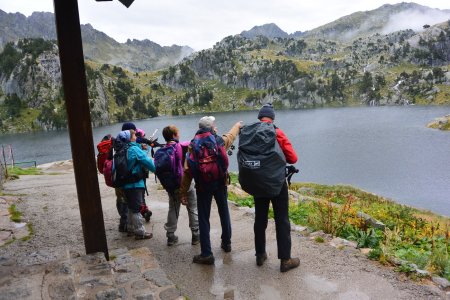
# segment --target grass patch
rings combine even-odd
[[[316,236],[314,239],[315,242],[320,243],[324,243],[325,242],[324,238],[320,236]]]
[[[12,176],[29,175],[41,175],[43,174],[41,170],[37,168],[33,167],[28,168],[12,167],[8,167],[8,177]]]
[[[18,211],[16,205],[12,204],[8,209],[10,216],[11,221],[18,223],[22,221],[21,220],[22,213]]]
[[[29,234],[21,239],[22,241],[26,241],[30,240],[34,232],[32,224],[28,223],[26,224],[28,225],[26,225],[28,229],[29,233]]]

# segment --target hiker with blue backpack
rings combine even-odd
[[[167,144],[155,152],[154,159],[156,169],[155,173],[164,189],[167,191],[169,199],[169,209],[167,217],[167,221],[164,226],[166,231],[167,245],[172,246],[178,242],[178,236],[175,235],[180,211],[180,186],[183,173],[183,166],[189,142],[179,142],[179,131],[177,127],[173,125],[169,125],[162,130],[162,134]],[[187,202],[186,207],[188,212],[189,224],[192,234],[191,244],[195,245],[199,243],[198,215],[197,208],[197,201],[193,182],[187,192]]]
[[[272,104],[265,104],[259,111],[258,116],[259,122],[247,125],[242,128],[239,135],[238,157],[239,179],[242,189],[254,197],[255,209],[254,237],[256,262],[257,266],[262,266],[267,258],[266,247],[266,237],[265,233],[268,223],[268,215],[270,203],[272,203],[274,214],[278,254],[280,261],[280,271],[285,272],[299,266],[301,260],[291,257],[291,243],[290,222],[288,214],[289,204],[288,188],[286,180],[286,163],[293,164],[297,162],[297,155],[291,143],[283,131],[274,125],[275,112]]]
[[[184,205],[188,205],[188,191],[194,178],[197,198],[198,216],[200,236],[201,253],[193,257],[193,263],[210,265],[214,264],[215,259],[211,249],[210,232],[210,222],[209,222],[212,200],[214,196],[217,205],[222,229],[221,242],[221,248],[226,252],[231,252],[231,223],[227,199],[228,195],[227,190],[227,185],[229,181],[228,170],[228,162],[227,151],[233,143],[242,125],[242,122],[238,122],[231,128],[229,132],[221,136],[218,135],[214,116],[204,116],[199,121],[199,128],[189,146],[187,155],[180,189],[181,201]]]
[[[153,237],[152,233],[146,232],[143,222],[143,218],[140,211],[142,206],[145,202],[145,180],[146,176],[144,168],[155,173],[155,167],[152,159],[150,159],[145,151],[143,151],[140,144],[136,143],[136,135],[134,130],[125,130],[120,132],[115,140],[114,147],[116,151],[114,159],[114,174],[113,178],[115,186],[120,186],[124,193],[126,198],[128,209],[128,218],[127,230],[130,236],[134,235],[136,239],[149,239]]]

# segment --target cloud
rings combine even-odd
[[[450,19],[450,14],[442,11],[436,11],[432,14],[425,14],[421,11],[417,10],[409,10],[391,16],[386,26],[383,28],[382,33],[386,34],[397,31],[407,29],[412,29],[416,31],[422,30],[425,24],[432,25],[446,21]]]

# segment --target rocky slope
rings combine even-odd
[[[86,58],[102,63],[112,64],[123,67],[132,71],[155,70],[167,67],[175,64],[179,62],[186,56],[192,53],[194,50],[187,46],[181,46],[173,45],[169,47],[165,46],[163,47],[155,43],[148,40],[141,41],[135,40],[124,43],[119,43],[104,33],[93,28],[90,24],[81,25],[84,53]],[[19,13],[6,13],[0,9],[0,50],[9,42],[13,42],[25,38],[42,38],[46,40],[56,40],[56,31],[54,17],[54,13],[44,12],[34,12],[31,16],[27,17]]]

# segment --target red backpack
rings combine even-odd
[[[190,168],[191,173],[197,184],[199,182],[205,185],[208,185],[214,183],[225,182],[227,177],[228,159],[222,138],[214,135],[209,132],[205,132],[196,134],[190,145],[193,151],[186,157]]]
[[[110,137],[110,139],[102,141],[97,145],[98,152],[97,157],[97,168],[100,173],[103,174],[104,165],[109,155],[112,145],[112,140]]]
[[[102,174],[103,173],[106,185],[110,187],[114,187],[113,178],[113,160],[111,159],[106,159],[104,163],[104,169],[102,170]]]

